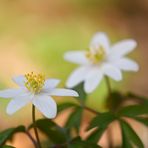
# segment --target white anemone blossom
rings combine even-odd
[[[70,76],[67,81],[67,87],[71,88],[75,86],[81,82],[84,82],[84,90],[88,93],[89,93],[96,89],[103,77],[103,76],[107,76],[117,81],[121,80],[122,79],[122,75],[121,71],[138,71],[139,67],[137,63],[134,61],[126,57],[125,56],[132,51],[133,51],[137,44],[133,39],[129,39],[123,40],[112,45],[110,45],[110,42],[106,34],[102,32],[97,32],[93,37],[90,43],[88,51],[84,50],[78,51],[70,51],[65,54],[64,57],[65,60],[75,63],[80,65]]]
[[[27,73],[24,77],[23,75],[13,78],[13,80],[19,87],[20,88],[12,89],[8,89],[0,91],[0,97],[7,98],[12,98],[7,107],[7,113],[11,115],[23,107],[27,104],[31,102],[40,112],[42,112],[45,117],[49,118],[53,118],[56,116],[57,112],[57,107],[56,103],[51,96],[78,96],[78,94],[76,91],[68,89],[60,88],[56,88],[60,81],[57,79],[46,79],[45,81],[45,77],[41,74],[35,74],[32,72],[28,74]]]

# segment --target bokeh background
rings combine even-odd
[[[12,77],[32,71],[45,73],[47,77],[52,77],[61,79],[61,86],[64,86],[66,80],[69,75],[76,66],[63,60],[63,55],[65,51],[72,50],[86,49],[93,34],[98,31],[105,31],[110,36],[112,43],[125,38],[133,38],[138,42],[138,46],[134,53],[129,54],[140,64],[140,71],[137,73],[132,73],[124,74],[124,81],[117,83],[112,82],[113,88],[125,92],[129,90],[134,91],[138,94],[148,95],[148,68],[147,70],[148,57],[148,1],[146,0],[71,0],[0,0],[0,90],[9,87],[16,87],[11,80]],[[30,107],[29,105],[13,116],[6,116],[5,109],[9,100],[5,99],[0,99],[0,131],[11,126],[15,126],[21,123],[29,124],[31,121]],[[104,82],[102,82],[95,92],[88,97],[87,105],[98,110],[103,111],[104,109],[104,97],[106,94],[106,90]],[[57,98],[56,101],[63,101],[63,98]],[[68,102],[73,100],[71,98],[67,98]]]

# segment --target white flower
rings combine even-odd
[[[48,118],[53,118],[56,116],[57,112],[57,107],[56,103],[51,96],[78,96],[78,93],[75,91],[68,89],[66,89],[56,88],[60,81],[56,79],[49,79],[45,80],[44,76],[41,74],[34,74],[33,72],[24,76],[20,76],[13,78],[13,80],[18,86],[19,84],[19,88],[15,89],[8,89],[0,91],[0,97],[7,98],[12,98],[12,99],[8,105],[7,108],[7,113],[11,115],[12,114],[23,107],[30,102],[39,110],[43,113],[43,115],[47,117]]]
[[[75,86],[81,82],[84,81],[84,90],[88,93],[92,92],[99,84],[103,77],[103,76],[107,76],[117,81],[121,80],[122,79],[122,75],[121,70],[128,71],[138,71],[139,67],[137,63],[124,56],[133,51],[137,44],[134,40],[130,39],[124,40],[117,43],[111,46],[108,38],[106,34],[102,32],[99,32],[94,35],[90,43],[89,50],[89,51],[84,50],[80,51],[71,51],[67,52],[64,56],[65,60],[81,65],[72,73],[67,82],[67,87],[71,88]]]

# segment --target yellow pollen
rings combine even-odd
[[[32,72],[25,75],[27,81],[25,83],[26,88],[30,91],[35,93],[39,93],[43,87],[44,85],[45,80],[45,76],[41,74],[35,74]]]
[[[96,64],[102,61],[105,57],[105,52],[103,47],[101,45],[99,48],[87,51],[86,53],[86,57],[94,64]]]

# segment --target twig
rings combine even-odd
[[[35,148],[38,148],[37,142],[36,142],[28,131],[25,132],[28,137],[32,142],[34,144]]]

